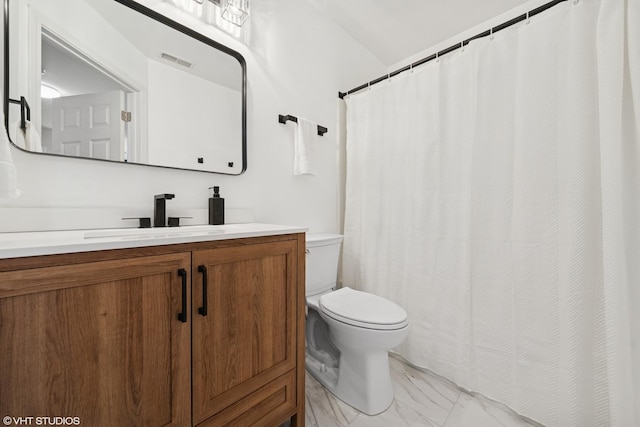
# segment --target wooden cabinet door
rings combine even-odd
[[[190,312],[186,312],[185,323],[177,319],[182,310],[183,286],[179,270],[185,270],[186,298],[190,298],[190,253],[173,254],[14,271],[0,273],[0,415],[17,417],[36,416],[78,417],[81,426],[191,426],[190,403]]]
[[[228,413],[235,411],[238,404],[247,405],[241,412],[263,407],[264,415],[277,416],[296,407],[296,394],[288,392],[286,387],[274,387],[274,393],[281,393],[285,397],[272,396],[264,389],[264,396],[250,394],[290,371],[295,375],[296,355],[297,242],[293,240],[231,247],[193,252],[192,262],[193,294],[192,356],[193,420],[195,425],[229,407]],[[204,291],[204,275],[207,279],[206,295]],[[261,415],[253,411],[258,420]],[[235,420],[227,420],[233,426]],[[206,305],[206,316],[203,309]]]

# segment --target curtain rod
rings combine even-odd
[[[467,39],[461,42],[451,46],[427,57],[421,59],[402,68],[396,70],[357,87],[346,92],[339,92],[338,95],[341,100],[347,95],[354,93],[395,76],[405,71],[409,70],[454,51],[466,45],[473,40],[489,36],[499,31],[530,18],[568,0],[553,0],[519,16]]]

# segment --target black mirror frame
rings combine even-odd
[[[227,173],[158,165],[110,160],[68,156],[51,153],[37,153],[22,149],[10,140],[9,133],[9,74],[10,70],[9,63],[10,59],[9,26],[9,0],[4,0],[4,80],[3,101],[4,125],[8,138],[15,147],[25,152],[33,154],[105,162],[136,165],[161,168],[238,176],[244,173],[247,168],[247,78],[246,61],[240,53],[197,32],[167,17],[132,0],[112,0],[131,9],[203,43],[232,56],[237,59],[242,69],[242,170],[238,173]]]

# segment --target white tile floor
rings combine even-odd
[[[500,405],[481,397],[474,396],[460,390],[452,384],[433,375],[415,369],[392,357],[390,362],[395,394],[395,400],[391,407],[382,414],[375,416],[368,416],[359,412],[336,398],[307,373],[306,380],[306,427],[395,427],[404,426],[415,427],[419,426],[448,427],[541,427],[538,424],[526,421]]]

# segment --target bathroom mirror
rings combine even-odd
[[[5,126],[13,144],[23,150],[44,155],[65,156],[238,175],[246,170],[246,64],[242,55],[132,0],[4,0],[5,24]],[[169,2],[160,7],[174,8]]]

